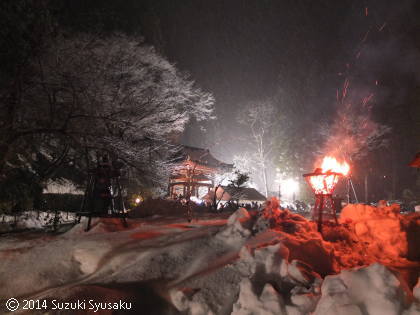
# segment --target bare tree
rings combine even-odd
[[[246,157],[248,168],[252,168],[252,171],[258,174],[262,180],[263,187],[265,196],[268,197],[269,183],[267,172],[272,162],[272,155],[275,144],[275,139],[274,135],[277,129],[277,124],[278,114],[275,108],[271,102],[267,101],[267,102],[250,103],[241,114],[238,119],[241,124],[249,128],[251,142],[247,138],[249,145]]]

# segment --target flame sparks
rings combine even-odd
[[[350,167],[348,163],[344,161],[342,163],[338,162],[335,158],[330,156],[326,156],[323,160],[321,168],[317,168],[313,174],[309,178],[309,182],[316,195],[317,194],[332,194],[336,185],[337,185],[340,175],[347,176],[350,170]]]

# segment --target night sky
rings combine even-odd
[[[401,104],[407,96],[409,89],[418,85],[419,47],[419,5],[412,1],[386,3],[382,1],[186,1],[179,2],[166,1],[144,2],[141,16],[141,29],[146,38],[181,69],[190,73],[200,87],[213,93],[216,99],[216,113],[222,124],[235,125],[235,115],[246,102],[273,97],[278,93],[285,93],[290,100],[290,106],[303,107],[318,119],[328,119],[329,114],[334,115],[336,103],[336,90],[342,87],[346,73],[363,92],[369,89],[374,93],[373,102],[378,120],[386,120],[381,113],[381,107],[392,101]],[[198,146],[204,141],[211,147],[213,137],[208,134],[204,139],[196,138],[196,128],[188,128],[184,141]],[[206,128],[212,135],[212,124]],[[378,85],[372,86],[378,80]]]
[[[350,80],[350,92],[356,103],[369,94],[374,95],[370,101],[372,120],[391,127],[390,146],[370,155],[362,164],[385,163],[377,173],[391,172],[388,161],[382,157],[393,151],[393,173],[400,173],[404,181],[415,182],[415,173],[406,166],[409,161],[420,148],[420,115],[419,110],[420,92],[420,3],[416,1],[329,1],[325,0],[311,1],[296,0],[290,1],[162,1],[59,1],[58,10],[62,23],[77,31],[120,31],[141,35],[182,71],[188,72],[200,87],[214,94],[216,100],[215,113],[218,119],[201,125],[191,122],[181,140],[185,144],[210,148],[219,157],[229,162],[241,148],[237,140],[241,133],[236,118],[245,104],[280,96],[282,109],[295,111],[293,124],[301,123],[303,136],[319,133],[318,126],[332,124],[340,108],[336,97],[346,78]],[[304,123],[314,121],[319,123]]]

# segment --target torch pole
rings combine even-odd
[[[319,201],[318,212],[319,210],[318,217],[318,230],[322,235],[322,221],[323,213],[324,201],[324,197],[325,196],[321,195],[319,197]]]
[[[347,180],[347,204],[350,204],[350,177],[348,177]]]
[[[349,177],[349,182],[351,186],[356,202],[357,203],[359,203],[356,192],[355,191],[353,183]]]

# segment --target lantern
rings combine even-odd
[[[313,211],[312,219],[318,221],[318,231],[322,234],[322,229],[323,215],[332,217],[338,225],[334,202],[332,195],[341,176],[346,175],[349,171],[349,165],[345,162],[340,165],[335,158],[329,157],[325,157],[321,168],[317,168],[313,173],[305,174],[303,176],[315,194],[315,205]]]

